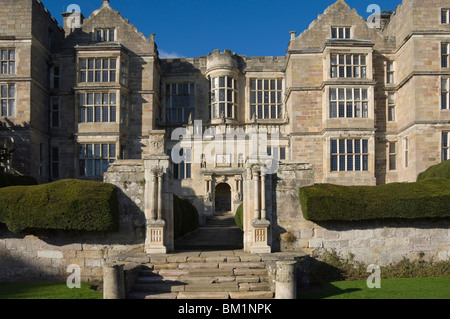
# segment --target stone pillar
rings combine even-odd
[[[173,195],[171,191],[169,171],[170,161],[167,155],[154,155],[144,158],[145,173],[146,185],[146,208],[147,228],[145,244],[145,252],[151,254],[164,254],[173,250],[174,241],[173,234]]]
[[[261,214],[260,219],[266,219],[266,195],[265,197],[266,188],[265,184],[266,176],[264,172],[262,170],[261,173]]]
[[[250,249],[250,253],[271,253],[271,248],[268,244],[268,230],[270,223],[266,218],[266,198],[265,194],[266,190],[265,183],[265,172],[261,169],[259,167],[255,167],[253,171],[254,184],[255,190],[255,196],[254,200],[255,204],[255,217],[252,221],[253,232],[252,237],[252,245]]]
[[[297,261],[277,261],[276,264],[277,268],[276,273],[275,298],[278,299],[296,299],[297,295],[297,273],[296,271]]]
[[[258,219],[258,221],[261,217],[260,212],[259,198],[260,196],[259,187],[260,189],[259,180],[259,173],[256,169],[254,170],[253,170],[254,190],[254,219]]]
[[[162,208],[163,200],[162,196],[163,180],[163,173],[161,172],[159,172],[157,176],[158,183],[157,200],[157,220],[162,220]]]
[[[156,206],[157,202],[156,194],[157,186],[157,173],[156,171],[152,171],[151,177],[151,181],[152,187],[150,193],[151,191],[151,195],[148,197],[151,198],[150,205],[150,212],[151,212],[150,216],[150,220],[154,221],[155,220],[157,219],[157,210]]]
[[[124,265],[120,264],[105,264],[103,267],[103,299],[125,299],[125,292]]]

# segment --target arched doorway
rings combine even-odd
[[[221,183],[216,186],[215,191],[215,212],[227,212],[231,211],[232,207],[232,202],[231,204],[232,199],[231,188],[227,183]]]

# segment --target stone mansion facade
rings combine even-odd
[[[192,199],[203,217],[220,210],[234,210],[244,202],[245,228],[249,233],[244,245],[263,237],[264,244],[252,251],[266,251],[270,243],[271,212],[275,210],[270,198],[276,182],[266,176],[264,167],[275,162],[285,166],[305,164],[313,171],[312,182],[351,185],[370,185],[415,181],[418,174],[434,164],[450,159],[450,0],[404,0],[394,12],[383,12],[378,25],[373,28],[343,1],[339,0],[328,8],[302,33],[291,32],[285,57],[247,57],[225,50],[215,50],[207,55],[193,58],[163,59],[159,57],[154,35],[145,36],[112,8],[108,0],[87,18],[77,11],[64,13],[64,27],[59,26],[40,0],[2,0],[0,11],[0,48],[1,68],[0,143],[15,149],[12,160],[2,164],[9,170],[34,176],[42,183],[67,178],[102,180],[105,172],[135,163],[143,168],[142,182],[146,184],[144,211],[156,230],[164,219],[164,194],[169,186],[172,193]],[[178,162],[171,161],[173,150],[181,141],[172,139],[182,127],[187,133],[176,153],[183,158]],[[213,142],[229,133],[241,152]],[[245,134],[249,132],[266,132],[267,140],[260,144]],[[244,136],[235,136],[236,132],[244,132]]]

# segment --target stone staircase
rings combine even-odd
[[[231,212],[217,212],[212,216],[207,217],[206,227],[236,227],[235,219],[233,213]]]
[[[275,296],[270,283],[269,275],[266,265],[261,256],[257,255],[244,254],[239,256],[226,256],[214,255],[192,256],[179,254],[174,256],[168,257],[160,262],[156,261],[142,265],[138,274],[127,296],[130,299],[271,299]]]

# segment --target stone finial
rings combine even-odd
[[[103,5],[109,5],[110,0],[103,0]]]

